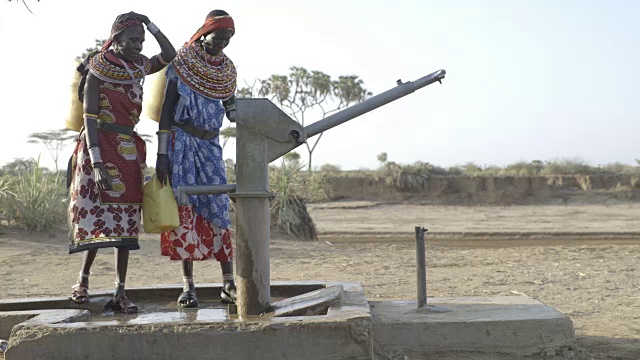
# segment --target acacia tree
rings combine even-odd
[[[30,13],[33,13],[28,6],[24,0],[21,0],[21,1]],[[14,0],[7,0],[8,2],[12,2]],[[37,0],[38,2],[41,0]],[[16,2],[18,2],[17,0]]]
[[[275,102],[285,112],[303,126],[307,125],[307,116],[311,113],[320,113],[322,118],[363,100],[372,95],[364,86],[364,82],[356,75],[339,76],[335,81],[329,75],[320,71],[309,71],[302,67],[290,67],[290,75],[271,75],[267,80],[259,79],[252,84],[238,90],[238,97],[265,97]],[[312,172],[312,155],[321,139],[323,134],[322,132],[313,143],[305,142],[308,154],[308,170]]]
[[[60,153],[66,144],[77,137],[74,131],[67,129],[61,129],[59,130],[51,130],[43,132],[29,134],[29,138],[28,143],[43,144],[46,148],[55,163],[56,174],[58,171],[58,161]]]

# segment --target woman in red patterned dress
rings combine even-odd
[[[73,302],[81,304],[89,301],[88,280],[91,266],[99,248],[114,247],[116,262],[116,288],[111,305],[115,310],[127,313],[137,312],[137,308],[125,295],[125,282],[129,251],[139,249],[138,239],[142,198],[142,169],[145,165],[146,150],[144,142],[134,130],[140,116],[142,101],[142,83],[145,76],[163,69],[175,56],[175,49],[167,38],[146,16],[131,12],[117,17],[112,28],[111,35],[99,53],[89,57],[77,68],[83,75],[79,90],[79,96],[84,106],[84,126],[79,135],[72,159],[69,212],[70,216],[69,253],[85,252],[79,279],[70,298]],[[140,53],[145,37],[143,22],[161,46],[161,53],[149,59]]]

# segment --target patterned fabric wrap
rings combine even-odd
[[[172,63],[179,78],[189,87],[193,90],[211,99],[227,99],[235,94],[236,88],[237,74],[235,66],[231,60],[222,52],[217,56],[214,57],[206,53],[204,49],[196,43],[186,45],[179,49],[175,58]]]
[[[202,37],[214,31],[221,29],[231,29],[235,34],[235,25],[233,20],[231,16],[227,15],[220,16],[214,16],[206,18],[205,22],[201,28],[192,36],[188,43],[189,44],[193,43]]]
[[[141,54],[137,62],[131,63],[127,63],[120,59],[111,51],[105,51],[97,54],[90,59],[89,66],[89,71],[95,76],[101,80],[114,83],[123,84],[141,84],[144,78],[149,72],[151,68],[151,63],[150,59]]]
[[[96,248],[111,247],[125,247],[137,250],[142,198],[142,172],[146,159],[146,150],[144,141],[135,132],[131,135],[111,133],[98,130],[98,136],[103,162],[111,178],[113,187],[111,191],[102,191],[97,188],[85,139],[84,131],[79,134],[73,156],[76,160],[72,173],[70,192],[71,199],[69,207],[70,235],[70,253]],[[99,120],[119,125],[132,126],[138,122],[142,101],[142,86],[138,84],[121,84],[110,82],[102,82],[99,92]]]
[[[192,214],[188,216],[184,213],[185,208],[181,206],[181,226],[176,230],[163,233],[161,237],[162,243],[162,254],[170,257],[174,260],[205,260],[214,255],[217,260],[225,262],[232,258],[229,230],[230,225],[229,206],[229,199],[227,194],[219,195],[189,195],[189,210]],[[222,151],[218,137],[208,140],[196,138],[184,132],[180,128],[173,127],[169,156],[171,167],[171,182],[177,197],[177,187],[184,185],[217,185],[226,184],[225,163],[222,157]],[[179,96],[174,113],[174,121],[178,123],[189,123],[205,130],[215,130],[221,128],[225,110],[221,100],[209,98],[193,90],[182,81],[177,74],[173,65],[169,65],[166,75],[168,80],[173,80],[177,82]],[[226,249],[220,254],[220,248]],[[228,239],[229,246],[225,245]]]
[[[201,216],[195,212],[192,205],[179,205],[180,227],[175,230],[163,233],[161,236],[161,255],[167,256],[172,260],[180,260],[199,261],[206,260],[213,257],[220,262],[227,262],[232,260],[233,256],[233,252],[230,233],[229,229],[223,229],[213,225]]]
[[[103,51],[108,50],[111,46],[114,40],[115,36],[128,28],[135,26],[141,25],[142,21],[136,18],[131,18],[127,20],[126,17],[130,14],[123,14],[118,17],[112,26],[112,30],[111,31],[110,36],[104,44],[101,50]]]

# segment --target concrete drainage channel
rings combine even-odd
[[[207,284],[199,288],[199,297],[204,300],[199,308],[180,310],[175,305],[175,299],[180,290],[179,286],[166,286],[132,289],[127,292],[140,305],[140,313],[135,315],[102,313],[102,307],[109,297],[109,292],[93,294],[90,303],[83,307],[73,304],[65,298],[35,298],[0,302],[0,339],[9,339],[6,360],[37,359],[112,359],[117,358],[170,359],[187,357],[191,359],[401,359],[427,356],[432,353],[478,352],[523,355],[538,353],[543,349],[570,345],[574,339],[573,325],[568,317],[536,300],[524,297],[429,299],[431,304],[448,308],[451,312],[439,313],[420,311],[412,301],[394,301],[368,302],[361,284],[350,282],[274,282],[271,287],[275,310],[268,316],[239,317],[228,313],[216,298],[221,284]]]

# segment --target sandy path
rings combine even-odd
[[[412,233],[414,226],[425,226],[433,233],[446,232],[588,232],[640,232],[640,204],[619,205],[615,206],[594,205],[576,206],[518,206],[506,207],[458,206],[429,206],[394,204],[383,204],[372,202],[333,202],[320,204],[309,204],[308,209],[317,225],[320,233],[329,234],[340,232],[377,234],[384,233]]]

